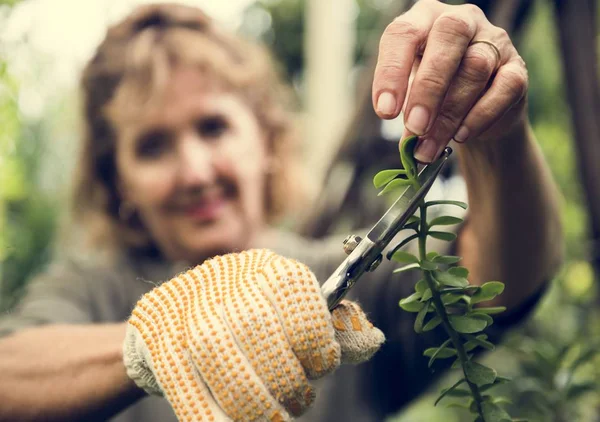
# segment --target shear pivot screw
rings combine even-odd
[[[348,255],[356,248],[361,241],[363,239],[359,236],[353,235],[348,235],[343,242],[343,248],[344,252]]]

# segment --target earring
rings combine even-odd
[[[118,214],[120,219],[124,221],[128,220],[132,217],[135,212],[135,205],[129,201],[123,200],[120,204],[118,210]]]

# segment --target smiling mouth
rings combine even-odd
[[[215,220],[221,215],[226,204],[227,200],[225,196],[219,194],[219,196],[208,198],[186,206],[183,210],[186,216],[198,222],[207,222]]]
[[[208,224],[220,218],[225,210],[228,204],[237,197],[237,190],[234,184],[227,181],[222,180],[215,184],[195,189],[191,189],[186,192],[180,192],[181,196],[176,200],[170,203],[169,209],[179,215],[191,220],[195,223]]]

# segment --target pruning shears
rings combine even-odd
[[[344,241],[344,251],[349,255],[332,274],[322,286],[321,291],[327,301],[329,309],[333,310],[350,290],[364,273],[374,271],[383,259],[382,252],[417,210],[419,205],[429,191],[444,165],[453,151],[446,147],[441,156],[434,162],[421,168],[417,176],[421,187],[416,189],[413,185],[408,185],[399,197],[372,228],[363,239],[355,235],[348,236]]]

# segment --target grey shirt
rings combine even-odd
[[[447,337],[438,329],[421,336],[413,332],[414,315],[403,311],[398,305],[398,301],[411,293],[418,272],[409,272],[398,275],[392,274],[393,264],[385,260],[378,269],[362,278],[351,293],[351,297],[360,303],[376,326],[382,329],[387,339],[386,343],[371,361],[361,365],[343,367],[317,384],[318,394],[314,407],[300,421],[378,421],[397,411],[426,388],[436,375],[427,367],[427,359],[422,356],[423,349],[441,344]],[[121,322],[127,320],[137,300],[156,285],[185,269],[185,264],[165,262],[125,253],[116,263],[93,264],[73,259],[56,262],[43,274],[30,283],[27,294],[15,310],[0,318],[0,336],[34,325],[61,323],[79,324]],[[290,233],[276,232],[266,246],[284,256],[294,258],[308,265],[320,280],[325,280],[344,258],[340,238],[317,241],[304,239]],[[168,422],[177,420],[167,401],[159,397],[146,397],[113,418],[113,422],[154,421]],[[524,316],[533,305],[534,300],[503,323],[500,317],[494,325],[496,335]],[[428,248],[447,254],[453,245],[440,242]]]

